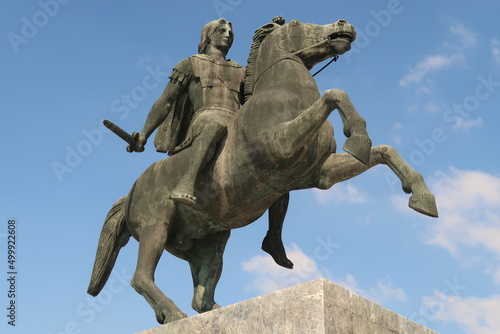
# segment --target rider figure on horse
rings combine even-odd
[[[220,19],[208,23],[203,28],[197,54],[181,61],[174,68],[170,80],[161,96],[154,104],[139,135],[137,145],[127,147],[128,151],[142,152],[149,136],[159,127],[155,137],[155,144],[157,151],[173,155],[190,146],[189,166],[170,196],[176,202],[191,206],[196,205],[195,185],[198,174],[214,155],[217,145],[226,134],[228,126],[233,120],[242,100],[245,69],[237,63],[225,58],[234,40],[232,24],[224,19]],[[276,202],[269,210],[269,231],[262,249],[270,253],[278,264],[288,268],[293,267],[293,263],[287,259],[281,238],[281,230],[288,202],[288,194]]]

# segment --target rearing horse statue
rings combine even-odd
[[[198,200],[195,206],[176,204],[169,196],[186,169],[190,148],[153,164],[136,180],[128,195],[118,200],[107,216],[102,230],[88,293],[95,297],[105,285],[120,250],[132,236],[139,241],[138,263],[131,284],[144,297],[154,310],[159,323],[167,323],[187,316],[154,284],[154,272],[164,249],[189,262],[194,284],[193,308],[200,313],[220,307],[214,301],[215,288],[221,275],[223,252],[231,230],[245,226],[255,221],[280,197],[293,190],[312,188],[327,189],[339,182],[347,180],[379,164],[385,164],[400,178],[404,192],[412,194],[408,203],[412,209],[432,217],[438,216],[434,197],[425,184],[422,176],[410,167],[392,147],[384,145],[372,147],[363,118],[358,114],[345,92],[338,90],[328,90],[321,96],[315,81],[309,71],[317,63],[348,51],[356,36],[354,28],[344,20],[325,25],[307,24],[294,20],[286,24],[271,23],[257,30],[247,70],[246,91],[249,98],[238,112],[225,137],[218,146],[214,157],[198,177],[195,192]],[[343,149],[349,153],[337,153],[331,124],[327,119],[333,110],[339,110],[344,126],[343,131],[347,138]]]

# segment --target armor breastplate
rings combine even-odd
[[[196,55],[190,57],[194,75],[199,81],[197,85],[202,86],[194,88],[197,90],[196,99],[193,103],[198,109],[204,107],[220,107],[227,108],[237,111],[240,106],[240,92],[245,73],[243,68],[238,64],[230,60],[220,63],[216,62],[206,55]]]

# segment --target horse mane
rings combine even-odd
[[[255,73],[255,64],[259,50],[263,40],[272,32],[277,28],[282,25],[283,25],[285,21],[282,17],[273,18],[273,22],[265,25],[257,29],[253,37],[253,41],[247,62],[247,65],[245,70],[244,89],[244,95],[243,104],[252,96],[253,92],[254,81]]]

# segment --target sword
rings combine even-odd
[[[104,121],[103,119],[103,124],[110,130],[130,145],[128,146],[126,151],[131,152],[135,151],[140,152],[144,151],[144,147],[142,150],[137,150],[137,146],[139,139],[139,133],[134,131],[131,135],[112,122],[106,119]]]

